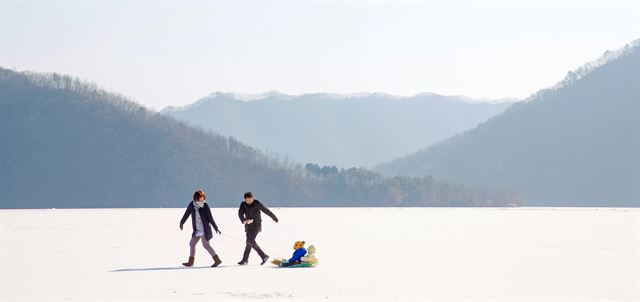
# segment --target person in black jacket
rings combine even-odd
[[[215,229],[216,233],[221,234],[221,233],[212,216],[210,208],[205,201],[205,191],[199,190],[194,193],[193,202],[189,203],[181,220],[179,226],[181,230],[188,217],[191,216],[193,230],[191,239],[189,244],[190,248],[190,254],[188,262],[181,264],[188,267],[194,266],[195,246],[201,238],[203,247],[207,250],[214,260],[212,267],[216,267],[221,264],[221,260],[209,243],[209,241],[213,236],[210,225]]]
[[[258,253],[262,260],[261,265],[263,265],[269,258],[269,256],[265,254],[256,242],[256,238],[259,232],[261,232],[261,225],[262,221],[261,216],[261,212],[263,212],[270,217],[277,223],[278,219],[271,211],[258,200],[254,200],[252,192],[248,192],[244,194],[244,200],[239,207],[238,214],[240,221],[244,224],[246,235],[246,245],[242,260],[237,264],[242,265],[246,265],[252,248]]]

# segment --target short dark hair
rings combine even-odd
[[[202,190],[199,190],[195,191],[195,192],[193,196],[193,200],[196,201],[197,201],[201,198],[199,197],[202,197],[206,199],[206,195],[204,191]]]
[[[245,194],[244,192],[244,196],[245,200],[247,198],[253,198],[253,194],[250,192],[246,192]]]

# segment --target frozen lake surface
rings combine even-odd
[[[182,232],[177,226],[184,209],[0,210],[1,227],[0,242],[1,251],[0,300],[67,300],[84,301],[101,299],[116,300],[370,300],[409,299],[442,301],[640,301],[640,209],[578,208],[271,208],[281,221],[277,224],[264,215],[263,231],[257,240],[271,257],[290,257],[294,240],[303,240],[317,247],[318,267],[309,269],[277,269],[270,265],[260,266],[258,256],[252,252],[249,266],[237,267],[244,247],[244,233],[235,209],[214,209],[213,215],[224,235],[214,235],[212,245],[223,261],[222,268],[209,268],[213,261],[199,243],[194,268],[182,268],[180,263],[187,260],[191,226],[189,220]]]

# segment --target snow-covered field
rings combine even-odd
[[[544,208],[302,208],[272,209],[280,219],[278,225],[266,217],[258,242],[271,257],[290,256],[294,240],[302,240],[317,247],[320,263],[317,268],[277,269],[269,265],[261,266],[254,252],[249,266],[241,267],[234,265],[242,256],[244,234],[235,209],[214,209],[213,214],[224,235],[214,237],[212,244],[223,260],[222,268],[210,268],[212,261],[200,244],[197,248],[196,268],[182,268],[180,263],[187,260],[191,226],[189,221],[182,232],[177,226],[184,209],[12,210],[1,210],[1,254],[0,301],[23,300],[225,300],[248,299],[289,300],[369,300],[409,299],[445,301],[638,301],[640,297],[640,209]]]

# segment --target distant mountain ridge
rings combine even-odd
[[[488,103],[490,104],[513,103],[519,100],[516,98],[497,98],[493,99],[487,98],[475,98],[462,95],[445,95],[429,92],[420,93],[410,96],[405,96],[397,95],[381,92],[342,93],[333,93],[321,92],[315,93],[293,94],[282,93],[278,91],[273,90],[262,93],[249,94],[245,93],[218,91],[213,92],[195,102],[181,106],[168,106],[160,110],[161,113],[168,113],[176,111],[186,111],[190,109],[194,109],[206,102],[219,97],[232,99],[245,102],[262,101],[270,99],[289,100],[299,98],[303,98],[307,96],[324,96],[331,100],[345,100],[363,98],[369,97],[393,99],[399,100],[406,99],[418,99],[421,97],[436,97],[449,98],[454,101],[473,103]]]
[[[189,105],[176,108],[167,106],[161,113],[200,127],[237,138],[261,149],[288,156],[299,162],[309,162],[344,167],[367,166],[412,152],[423,146],[424,140],[431,142],[442,140],[461,131],[469,129],[502,111],[510,105],[512,100],[504,99],[494,103],[480,102],[470,98],[457,96],[445,96],[432,93],[424,93],[409,97],[398,96],[379,92],[351,94],[314,93],[298,95],[291,95],[275,92],[249,96],[232,93],[216,92]]]
[[[524,102],[514,104],[503,113],[472,129],[410,155],[377,166],[376,170],[391,175],[421,176],[428,175],[448,180],[489,187],[508,187],[523,193],[528,205],[603,206],[640,206],[640,40],[635,40],[618,50],[606,52],[602,57],[568,73],[566,77],[555,85],[534,94]]]

